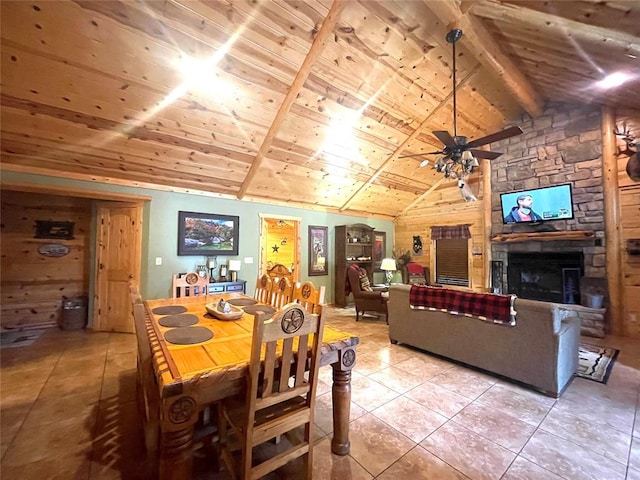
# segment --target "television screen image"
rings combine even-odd
[[[572,193],[570,184],[560,185],[501,194],[501,205],[504,223],[533,223],[551,220],[573,219]]]

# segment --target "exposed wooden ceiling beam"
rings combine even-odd
[[[605,44],[609,46],[614,46],[621,49],[623,53],[632,54],[640,54],[640,41],[637,37],[624,32],[587,24],[520,6],[506,4],[494,1],[472,2],[468,11],[474,15],[491,20],[507,21],[518,24],[524,23],[542,33],[547,32],[581,41],[597,44]]]
[[[482,24],[480,20],[473,15],[463,14],[455,0],[428,2],[429,7],[442,23],[451,27],[463,29],[462,40],[466,48],[487,68],[495,72],[503,81],[508,89],[524,109],[534,118],[542,114],[543,101],[529,81],[502,50]]]
[[[422,201],[426,198],[441,184],[446,180],[444,176],[437,181],[426,191],[412,202],[403,209],[396,218],[397,218],[405,214],[417,204]]]
[[[273,121],[263,141],[244,181],[238,192],[237,198],[242,199],[245,195],[260,167],[262,162],[276,135],[281,125],[302,88],[311,71],[312,66],[324,49],[328,38],[332,34],[340,13],[345,4],[345,0],[334,0],[334,1],[305,58],[288,92],[279,108]]]
[[[397,159],[399,155],[403,150],[407,149],[411,142],[417,138],[430,120],[445,106],[448,104],[454,93],[450,92],[433,110],[387,159],[383,162],[370,178],[340,207],[340,211],[346,210],[357,196],[364,191],[380,176],[390,163]],[[462,88],[469,80],[480,69],[480,64],[476,64],[471,70],[459,83],[456,88]],[[441,149],[441,146],[436,147]]]

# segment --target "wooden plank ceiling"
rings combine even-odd
[[[455,24],[465,32],[457,47],[458,133],[473,139],[496,131],[524,111],[539,116],[545,100],[594,102],[640,109],[639,80],[611,93],[592,88],[593,82],[617,68],[640,74],[640,13],[637,2],[551,1],[373,1],[369,0],[267,1],[5,1],[0,2],[2,55],[1,161],[4,169],[182,191],[205,192],[226,197],[273,202],[348,213],[395,217],[418,202],[429,202],[427,191],[458,187],[430,168],[418,169],[420,158],[398,158],[406,154],[441,149],[431,130],[452,130],[451,47],[445,41],[446,32]],[[206,62],[190,76],[183,74],[183,67],[196,59]]]

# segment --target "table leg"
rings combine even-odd
[[[190,479],[192,475],[193,457],[194,424],[197,417],[196,403],[192,398],[184,397],[177,400],[166,402],[164,420],[161,424],[159,462],[159,480],[169,480]]]
[[[331,446],[332,452],[338,455],[347,455],[350,450],[350,444],[348,436],[349,430],[350,407],[351,397],[351,369],[355,363],[355,349],[349,348],[342,352],[340,356],[340,361],[332,364],[333,372],[332,402],[333,406],[333,436]]]

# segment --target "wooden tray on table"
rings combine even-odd
[[[230,312],[226,313],[220,310],[217,303],[209,303],[205,306],[208,313],[217,318],[221,320],[236,320],[242,318],[244,311],[241,309],[230,304],[229,305],[231,309]]]

